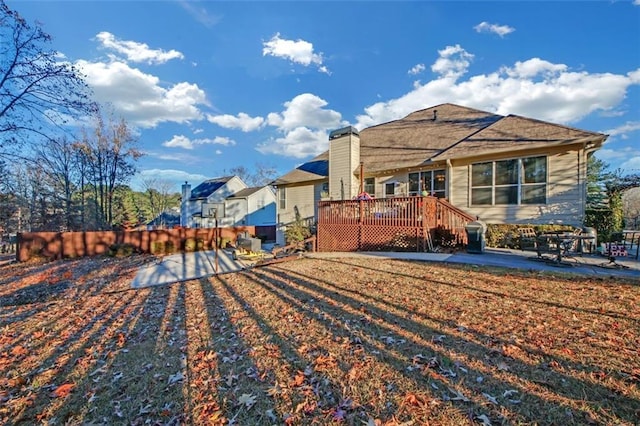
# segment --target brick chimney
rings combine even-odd
[[[360,165],[360,140],[358,131],[354,127],[351,126],[332,131],[329,136],[329,195],[332,200],[348,200],[358,195],[359,181],[356,176]]]

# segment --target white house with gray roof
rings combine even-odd
[[[191,228],[203,228],[214,227],[216,224],[221,227],[242,226],[267,226],[276,224],[276,200],[273,188],[269,186],[257,187],[248,187],[239,176],[227,176],[204,181],[192,189],[188,182],[182,185],[182,196],[180,220],[181,226]]]

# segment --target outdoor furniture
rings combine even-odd
[[[622,232],[624,245],[626,249],[627,244],[629,246],[627,251],[632,255],[634,247],[635,245],[635,254],[634,258],[637,260],[639,259],[640,249],[640,230],[623,230]]]
[[[528,227],[519,229],[520,237],[520,246],[521,250],[535,250],[537,247],[537,235],[533,228]]]
[[[558,231],[549,231],[539,235],[537,239],[538,249],[538,256],[542,259],[542,252],[552,253],[553,257],[549,260],[559,266],[567,266],[572,265],[562,260],[572,256],[576,251],[577,242],[583,240],[588,240],[592,239],[592,235],[582,235],[578,232]]]

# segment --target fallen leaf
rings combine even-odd
[[[505,398],[511,397],[513,395],[518,393],[518,391],[513,389],[510,389],[505,391],[502,396]]]
[[[184,379],[184,375],[180,372],[177,373],[169,376],[168,383],[170,385],[183,380]]]
[[[12,348],[11,353],[13,356],[19,356],[28,354],[28,350],[22,346],[20,345],[19,345]]]
[[[452,399],[451,397],[450,400],[455,401],[457,400],[465,402],[469,402],[469,399],[466,397],[460,392],[456,390],[449,388],[448,388],[450,392],[454,394],[455,395]]]
[[[493,404],[498,405],[496,398],[491,395],[486,393],[482,393],[484,397],[488,399],[487,400]]]
[[[53,397],[63,398],[67,397],[75,387],[75,384],[71,383],[65,383],[56,388],[53,392]]]
[[[304,382],[305,378],[304,372],[300,371],[298,371],[295,376],[290,385],[293,387],[297,387],[301,386]]]
[[[508,371],[510,368],[507,364],[503,362],[499,362],[497,365],[498,370],[503,371]]]
[[[491,426],[492,424],[490,420],[486,415],[483,414],[475,417],[482,422],[483,426]]]
[[[249,409],[255,404],[256,400],[256,396],[255,396],[251,394],[245,394],[247,393],[243,394],[239,397],[238,402],[239,404],[243,405]]]

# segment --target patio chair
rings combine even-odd
[[[533,228],[519,228],[520,238],[520,247],[522,251],[529,250],[537,250],[537,235]]]

